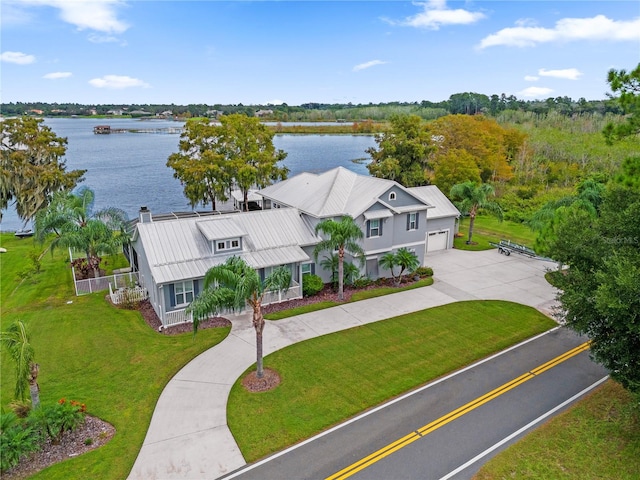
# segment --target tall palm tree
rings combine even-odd
[[[352,256],[360,258],[360,263],[364,264],[364,250],[357,241],[363,238],[363,232],[351,216],[345,215],[338,221],[331,219],[323,220],[316,225],[315,232],[317,234],[321,232],[328,237],[319,242],[314,249],[314,255],[316,262],[320,252],[325,251],[332,252],[338,250],[338,294],[339,300],[344,300],[344,259],[345,251],[349,251]]]
[[[32,404],[32,408],[36,409],[40,406],[39,391],[39,387],[37,383],[37,378],[39,370],[39,366],[35,361],[35,352],[33,347],[30,343],[29,335],[23,322],[18,320],[11,324],[6,332],[0,332],[0,341],[3,346],[7,348],[8,353],[16,365],[16,379],[15,398],[21,400],[26,400],[27,387],[30,394]]]
[[[459,210],[464,214],[468,214],[470,219],[467,244],[471,244],[474,224],[477,213],[482,210],[492,214],[502,221],[502,210],[498,204],[488,199],[495,194],[494,188],[488,184],[481,184],[479,185],[474,182],[469,181],[464,183],[456,184],[451,188],[450,195]]]
[[[130,240],[126,231],[127,214],[122,210],[114,207],[108,207],[92,214],[92,208],[94,200],[94,192],[87,188],[82,188],[75,194],[67,192],[57,192],[47,208],[38,212],[35,219],[35,234],[40,243],[44,241],[49,234],[54,233],[55,237],[51,244],[52,251],[58,247],[69,247],[85,252],[87,262],[94,265],[94,275],[98,277],[99,262],[95,261],[100,253],[117,253],[118,249]]]
[[[286,267],[279,267],[262,281],[257,272],[242,259],[234,256],[230,258],[223,264],[210,268],[204,276],[204,289],[188,307],[187,312],[193,313],[193,320],[194,336],[197,331],[200,321],[210,315],[220,313],[225,310],[242,311],[248,303],[253,312],[253,324],[256,334],[257,378],[263,378],[263,331],[265,323],[261,307],[265,293],[276,290],[281,291],[290,287],[291,273]]]

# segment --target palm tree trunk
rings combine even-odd
[[[471,213],[470,216],[469,228],[467,244],[471,244],[472,237],[474,224],[475,218],[475,213]]]
[[[343,288],[344,286],[344,248],[339,248],[338,275],[338,298],[341,302],[344,298]]]
[[[264,374],[263,371],[263,340],[264,318],[261,312],[261,307],[259,303],[254,307],[253,316],[253,323],[256,333],[256,358],[257,356],[256,367],[257,365],[256,374],[257,378],[262,378]]]
[[[39,370],[39,365],[33,362],[30,366],[29,386],[32,405],[32,409],[36,409],[40,406],[39,387],[37,383],[37,378]]]

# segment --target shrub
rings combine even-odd
[[[29,415],[29,421],[34,427],[38,428],[48,436],[54,444],[59,444],[65,431],[73,431],[78,426],[84,422],[84,413],[86,409],[84,405],[74,401],[68,402],[63,398],[57,404],[45,406],[35,410]]]
[[[312,296],[320,292],[324,287],[323,281],[320,277],[314,274],[313,274],[303,276],[303,296],[305,297]]]
[[[418,267],[413,273],[421,277],[421,278],[434,276],[433,275],[433,269],[430,267]]]
[[[372,284],[373,283],[371,279],[365,275],[354,280],[353,285],[356,288],[364,288]]]
[[[21,458],[40,448],[39,437],[34,429],[20,421],[14,412],[9,412],[0,414],[0,471],[4,472],[18,464]]]

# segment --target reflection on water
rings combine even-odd
[[[96,125],[107,124],[114,128],[165,128],[178,126],[179,122],[164,120],[143,121],[131,119],[46,119],[45,122],[57,135],[68,139],[67,150],[65,158],[67,170],[86,169],[85,180],[79,185],[88,187],[95,191],[95,210],[110,206],[120,207],[133,219],[141,206],[145,205],[153,212],[190,211],[191,207],[183,194],[183,189],[179,181],[173,177],[173,170],[165,166],[169,155],[178,151],[179,135],[172,134],[124,133],[105,135],[94,134],[93,129]],[[375,145],[373,136],[353,135],[297,135],[279,134],[274,137],[274,146],[288,153],[283,163],[290,169],[290,177],[304,171],[319,172],[341,166],[360,174],[368,175],[366,150]],[[4,213],[0,227],[1,231],[12,231],[22,228],[22,223],[12,208]],[[199,205],[196,209],[210,209]]]

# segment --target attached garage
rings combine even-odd
[[[427,253],[443,250],[447,249],[449,244],[449,230],[441,230],[437,231],[432,231],[427,233]]]

